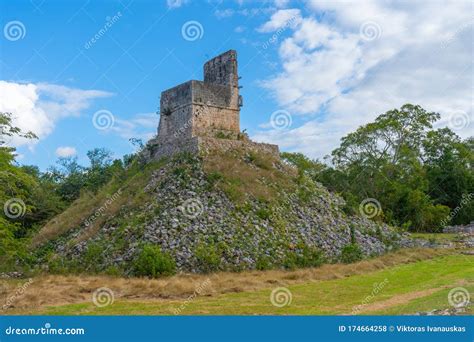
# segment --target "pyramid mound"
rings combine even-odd
[[[145,163],[137,161],[121,175],[117,176],[96,195],[85,194],[63,213],[47,224],[33,240],[39,254],[44,255],[44,261],[53,268],[133,274],[134,264],[144,247],[149,245],[158,246],[162,252],[171,257],[178,271],[187,272],[201,272],[221,270],[236,271],[247,269],[259,269],[306,266],[313,266],[323,261],[339,261],[345,247],[355,243],[365,256],[378,255],[397,247],[406,240],[390,227],[359,217],[346,215],[343,210],[344,202],[342,198],[328,192],[326,188],[306,177],[298,175],[297,171],[271,154],[241,148],[192,156],[183,152],[172,157]]]
[[[149,141],[134,163],[122,174],[116,176],[96,194],[85,193],[64,212],[49,222],[32,241],[39,255],[52,269],[139,274],[136,269],[149,268],[164,268],[188,272],[301,267],[316,266],[325,261],[350,261],[356,258],[381,254],[408,241],[388,226],[345,214],[343,200],[280,160],[278,146],[251,141],[245,133],[240,131],[240,109],[243,104],[239,83],[237,51],[230,50],[211,59],[203,65],[203,81],[192,80],[163,91],[160,98],[160,120],[157,137]]]

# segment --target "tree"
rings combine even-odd
[[[474,217],[474,198],[465,202],[464,198],[474,196],[474,174],[473,170],[474,162],[474,146],[472,138],[463,141],[453,132],[448,127],[434,131],[430,131],[423,143],[424,153],[423,157],[427,172],[427,176],[429,183],[429,193],[435,202],[457,210],[452,220],[452,224],[464,224],[470,222]]]
[[[473,142],[472,138],[463,142],[450,129],[432,130],[432,124],[441,117],[438,113],[429,112],[417,105],[405,104],[399,109],[390,110],[380,115],[372,122],[360,127],[355,131],[342,138],[340,146],[332,152],[332,166],[314,162],[299,154],[282,154],[283,158],[297,167],[303,172],[326,186],[332,191],[340,193],[345,199],[350,213],[358,213],[359,205],[365,198],[373,198],[380,202],[382,211],[381,218],[392,224],[406,226],[417,231],[439,231],[449,214],[449,210],[462,206],[452,222],[465,223],[473,219],[473,200],[466,204],[462,202],[463,196],[473,193]]]
[[[31,191],[36,184],[34,178],[22,169],[14,164],[15,156],[15,148],[6,145],[8,137],[21,137],[29,139],[33,139],[37,137],[31,132],[24,132],[19,128],[13,125],[12,120],[12,114],[0,112],[0,203],[2,208],[0,216],[0,269],[12,267],[16,264],[18,259],[24,252],[23,246],[19,240],[15,238],[15,234],[21,229],[25,213],[30,212],[33,206],[30,198]]]

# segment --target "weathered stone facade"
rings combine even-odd
[[[239,147],[248,147],[252,149],[260,149],[278,156],[279,151],[277,145],[261,144],[250,141],[245,135],[240,133],[240,108],[243,102],[239,92],[239,81],[236,51],[230,50],[204,63],[204,81],[191,80],[162,92],[160,103],[160,119],[157,137],[148,143],[150,157],[154,159],[172,155],[178,152],[186,151],[194,153],[216,149],[227,149]]]

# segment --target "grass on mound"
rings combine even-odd
[[[296,175],[296,171],[292,168],[283,164],[272,155],[260,152],[248,151],[241,149],[236,149],[231,151],[210,153],[204,157],[204,170],[210,179],[215,179],[216,185],[222,189],[230,199],[238,203],[245,201],[249,195],[257,199],[271,202],[277,197],[278,190],[295,191],[296,187],[295,179]]]
[[[77,239],[76,243],[92,236],[98,231],[100,227],[107,219],[116,215],[123,205],[132,206],[139,206],[144,194],[144,188],[152,172],[162,166],[165,161],[153,162],[143,166],[137,163],[135,163],[121,174],[114,176],[110,182],[103,187],[95,194],[88,192],[81,193],[80,197],[72,203],[70,207],[49,221],[32,239],[32,247],[37,247],[66,233],[73,229],[78,228],[83,222],[91,217],[98,210],[102,210],[98,216]]]

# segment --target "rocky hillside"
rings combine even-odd
[[[137,261],[146,246],[159,246],[166,262],[173,262],[175,270],[187,272],[202,272],[206,271],[305,267],[317,265],[324,261],[328,262],[381,254],[396,247],[410,243],[408,239],[399,235],[390,227],[360,217],[348,216],[343,212],[344,204],[342,198],[328,192],[324,187],[297,173],[293,168],[268,155],[242,150],[200,156],[179,155],[172,159],[146,163],[135,162],[123,175],[118,175],[97,194],[84,194],[67,210],[46,225],[34,239],[33,244],[39,256],[52,271],[82,271],[135,274]]]

